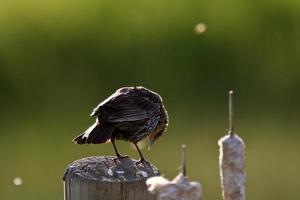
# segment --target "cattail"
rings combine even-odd
[[[202,191],[200,183],[196,182],[190,182],[187,177],[186,174],[186,159],[185,152],[186,146],[182,144],[182,164],[181,168],[182,170],[180,174],[171,181],[168,180],[161,176],[158,176],[150,178],[146,181],[147,186],[149,191],[156,194],[158,198],[158,200],[202,200]]]
[[[233,124],[233,91],[229,91],[229,130],[228,135],[225,136],[218,141],[220,148],[220,153],[219,160],[221,181],[223,193],[223,200],[245,200],[245,190],[244,188],[245,180],[244,163],[245,159],[244,155],[245,151],[245,146],[243,140],[239,136],[234,133]]]

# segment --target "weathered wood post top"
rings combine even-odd
[[[142,200],[155,200],[155,196],[148,192],[145,182],[147,178],[159,175],[159,172],[157,168],[149,163],[140,163],[136,160],[133,160],[129,158],[119,159],[114,156],[93,156],[74,161],[74,162],[69,165],[66,170],[63,178],[64,182],[64,199],[67,200]]]

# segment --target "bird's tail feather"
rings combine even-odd
[[[101,125],[97,123],[96,123],[89,128],[86,131],[75,138],[72,140],[77,144],[84,144],[86,143],[91,144],[95,144],[106,143],[111,137],[114,130],[114,127],[107,125]]]

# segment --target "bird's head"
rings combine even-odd
[[[160,118],[159,122],[157,126],[154,130],[154,131],[149,134],[150,145],[152,145],[162,134],[166,129],[168,125],[168,116],[167,111],[163,108],[165,107],[163,107],[160,114]]]

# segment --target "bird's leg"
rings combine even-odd
[[[128,158],[128,156],[127,155],[123,155],[119,154],[118,150],[115,143],[115,139],[111,139],[111,141],[113,145],[116,155],[118,159]]]
[[[140,159],[139,163],[143,162],[147,161],[146,160],[142,154],[137,144],[138,143],[133,143],[138,151],[139,155],[140,155]]]

